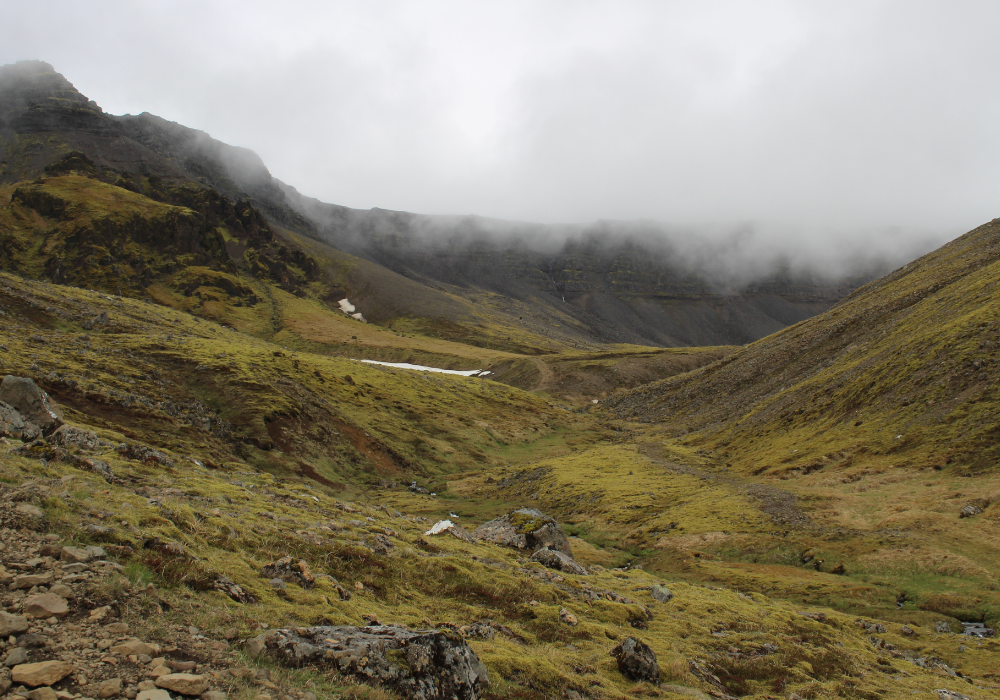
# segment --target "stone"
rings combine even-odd
[[[0,611],[0,638],[6,638],[13,635],[19,634],[28,630],[29,626],[27,619],[22,616]]]
[[[184,673],[171,673],[163,676],[156,679],[156,685],[160,688],[164,688],[185,695],[200,695],[208,690],[210,684],[207,676]]]
[[[63,546],[60,552],[60,560],[69,563],[86,563],[91,561],[95,557],[88,549],[69,546]]]
[[[983,509],[977,505],[973,504],[968,504],[961,509],[959,516],[961,518],[966,518],[975,516],[981,514],[983,511]]]
[[[664,603],[670,601],[675,595],[666,587],[655,583],[652,587],[650,592],[651,596],[655,601]]]
[[[44,511],[33,505],[25,503],[20,503],[15,508],[15,512],[23,516],[36,520],[41,519],[45,517]]]
[[[42,431],[37,425],[25,420],[15,408],[0,401],[0,437],[6,437],[29,442],[42,438]]]
[[[389,688],[410,700],[435,700],[439,698],[462,700],[476,700],[482,696],[489,684],[487,671],[474,652],[460,636],[435,630],[412,630],[394,626],[340,627],[323,626],[319,627],[271,630],[256,639],[258,648],[287,666],[296,667],[313,665],[335,671],[354,680]]]
[[[90,545],[85,548],[87,552],[91,555],[92,559],[100,560],[106,557],[106,552],[101,546]]]
[[[30,700],[58,700],[56,692],[50,687],[40,687],[29,692],[28,696]]]
[[[658,683],[660,679],[660,672],[655,652],[647,645],[636,638],[629,636],[618,645],[611,650],[610,654],[616,660],[619,670],[629,679],[635,681],[646,681]]]
[[[95,432],[68,425],[63,425],[53,432],[46,441],[52,444],[64,447],[76,446],[86,450],[94,450],[103,447],[111,447],[113,443],[100,439]]]
[[[165,690],[158,688],[154,688],[152,689],[142,690],[136,695],[135,700],[171,700],[171,695]]]
[[[49,592],[63,598],[70,599],[74,598],[75,594],[72,588],[67,585],[60,583],[56,583],[49,588]]]
[[[289,555],[267,565],[262,570],[262,576],[272,580],[276,578],[286,581],[291,581],[307,589],[315,586],[315,580],[307,563],[303,560],[295,560]]]
[[[441,520],[424,533],[427,536],[432,536],[444,533],[450,534],[456,538],[470,543],[474,541],[471,535],[463,528],[450,520]]]
[[[49,435],[64,424],[64,418],[62,412],[54,401],[31,379],[6,375],[0,385],[0,401],[12,407],[21,415],[23,419],[39,427],[44,435]]]
[[[973,700],[970,697],[960,693],[946,689],[937,689],[933,691],[938,694],[940,700]]]
[[[226,692],[220,691],[207,691],[201,695],[201,700],[228,700],[228,696]]]
[[[33,633],[29,633],[19,637],[17,641],[18,646],[29,648],[41,648],[45,647],[48,640],[44,635]]]
[[[122,635],[128,632],[129,627],[127,623],[116,622],[114,623],[106,624],[103,628],[109,635]]]
[[[23,611],[38,619],[46,619],[54,617],[60,619],[66,616],[70,612],[66,599],[53,593],[49,592],[43,594],[33,595],[26,598],[23,603]]]
[[[27,650],[23,647],[18,646],[11,650],[4,659],[3,665],[8,668],[23,664],[27,662],[28,658]]]
[[[473,531],[472,537],[477,540],[483,540],[504,546],[525,550],[536,551],[544,546],[551,550],[561,552],[572,559],[572,553],[568,539],[554,519],[534,509],[523,508],[482,524]]]
[[[117,697],[121,694],[122,688],[122,680],[119,678],[113,678],[100,682],[97,693],[100,698],[112,698]]]
[[[212,584],[212,588],[223,593],[236,602],[247,604],[253,604],[257,602],[256,598],[244,588],[227,577],[220,575]]]
[[[946,621],[936,621],[934,627],[935,633],[946,633],[950,634],[951,632],[950,624]]]
[[[75,671],[74,667],[66,662],[53,660],[15,666],[12,670],[12,679],[14,683],[22,684],[33,687],[42,686],[51,686]]]
[[[150,680],[140,681],[137,686],[139,691],[152,690],[156,689],[155,682]]]
[[[573,559],[562,552],[553,550],[543,546],[532,555],[531,560],[540,563],[544,566],[570,574],[579,575],[587,575],[588,571],[582,566],[576,563]]]
[[[578,618],[572,613],[565,608],[561,608],[559,613],[560,621],[570,626],[576,626],[579,622]]]
[[[155,680],[172,673],[172,669],[164,665],[157,665],[152,668],[148,675],[151,678]]]
[[[287,589],[287,585],[283,579],[277,577],[270,580],[270,585],[274,588],[279,590],[283,590]]]
[[[17,576],[9,585],[9,588],[13,590],[26,589],[30,589],[36,586],[47,585],[51,584],[54,580],[54,576],[53,572],[49,571],[42,574]]]
[[[110,648],[111,653],[123,655],[146,655],[151,657],[160,653],[160,646],[156,644],[150,644],[134,638]]]

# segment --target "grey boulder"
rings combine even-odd
[[[560,551],[556,551],[543,546],[532,555],[531,561],[537,562],[549,568],[571,574],[580,575],[584,575],[588,574],[587,569],[577,563],[569,556]]]
[[[660,672],[655,652],[647,645],[636,638],[629,636],[609,652],[616,661],[619,669],[628,679],[635,681],[647,681],[658,683],[660,679]]]
[[[0,401],[14,408],[24,420],[39,427],[44,435],[49,435],[64,424],[64,418],[62,412],[57,405],[32,379],[7,375],[0,385]]]
[[[480,525],[472,534],[474,539],[487,541],[501,545],[534,552],[543,547],[560,552],[572,558],[572,553],[568,539],[554,519],[534,509],[523,508]]]

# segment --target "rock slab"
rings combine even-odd
[[[17,665],[12,670],[12,682],[34,687],[41,686],[50,686],[74,672],[74,667],[69,663],[62,661],[45,661],[36,663]]]
[[[23,601],[23,611],[38,619],[46,619],[54,617],[60,619],[64,617],[69,613],[69,609],[67,601],[62,597],[50,592],[48,593],[40,594],[29,596]]]
[[[563,553],[572,559],[572,553],[568,539],[556,521],[535,509],[523,508],[480,525],[472,534],[474,539],[483,540],[518,549],[535,551],[543,547]]]
[[[28,631],[29,625],[27,619],[22,616],[0,611],[0,638],[4,638],[24,632]]]
[[[609,652],[616,661],[619,669],[628,679],[635,681],[647,681],[658,683],[660,679],[660,672],[655,652],[647,645],[636,638],[629,636]]]
[[[554,569],[565,573],[577,575],[588,575],[587,569],[577,563],[569,556],[560,551],[553,550],[547,547],[542,547],[532,555],[531,561],[540,563],[548,568]]]
[[[389,626],[372,626],[361,628],[350,626],[318,627],[272,630],[251,641],[247,649],[252,652],[264,652],[289,666],[298,667],[314,664],[330,668],[345,676],[367,683],[389,687],[410,700],[479,700],[489,683],[487,671],[474,652],[460,635],[437,630],[413,630]]]
[[[200,695],[208,690],[210,684],[208,678],[205,676],[186,673],[169,673],[156,678],[155,682],[158,687],[167,689],[183,695]]]

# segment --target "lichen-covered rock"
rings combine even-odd
[[[674,596],[673,592],[664,586],[655,583],[650,590],[651,597],[658,602],[669,602]]]
[[[289,666],[296,667],[314,665],[324,666],[359,681],[388,687],[406,698],[415,700],[477,700],[488,686],[488,671],[460,635],[437,630],[412,630],[389,626],[373,626],[362,628],[348,626],[330,627],[323,626],[269,631],[249,644],[248,650],[263,652]]]
[[[257,602],[256,598],[244,588],[227,577],[221,575],[212,583],[212,588],[222,592],[236,602],[247,604],[253,604]]]
[[[22,440],[27,442],[41,438],[42,432],[39,427],[25,420],[15,408],[0,401],[0,436]]]
[[[307,563],[303,560],[295,560],[289,555],[263,567],[261,575],[270,580],[277,579],[294,582],[306,589],[315,587],[315,580]]]
[[[483,524],[472,533],[473,538],[519,549],[527,549],[533,551],[546,547],[551,550],[561,552],[573,559],[568,539],[554,519],[534,509],[523,508]]]
[[[38,426],[44,435],[49,435],[64,424],[63,414],[57,405],[32,379],[7,375],[0,384],[0,401],[14,408],[24,420]]]
[[[660,682],[660,672],[655,652],[647,645],[631,635],[611,650],[610,655],[616,659],[619,670],[629,679],[635,681],[641,681]]]
[[[531,560],[540,563],[549,568],[576,575],[585,575],[589,573],[585,568],[577,563],[569,556],[562,552],[553,550],[547,547],[542,547],[532,555]]]
[[[968,504],[961,509],[959,516],[960,518],[964,518],[973,517],[982,513],[983,509],[975,504]]]

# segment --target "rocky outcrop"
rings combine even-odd
[[[660,679],[660,672],[655,652],[647,645],[631,635],[611,650],[610,655],[616,659],[619,670],[629,679],[635,681],[647,681],[658,683]]]
[[[307,563],[303,560],[295,560],[291,557],[286,556],[263,567],[262,574],[265,578],[294,582],[303,588],[312,588],[315,584],[315,580]]]
[[[0,401],[0,436],[21,440],[27,442],[35,440],[41,437],[42,433],[40,428],[32,423],[25,421],[19,412],[13,407]]]
[[[360,681],[388,687],[406,698],[413,700],[476,700],[481,697],[488,685],[488,675],[485,667],[460,635],[437,630],[412,630],[389,626],[373,626],[362,628],[347,626],[329,627],[319,627],[273,630],[252,640],[246,648],[254,655],[264,653],[291,667],[318,665]]]
[[[569,556],[563,552],[550,549],[547,547],[542,547],[532,555],[531,561],[537,562],[549,568],[571,574],[580,575],[585,575],[589,573],[584,567],[577,563]]]
[[[44,435],[49,435],[64,424],[64,420],[62,412],[56,404],[32,379],[7,375],[0,385],[0,401],[14,408],[25,422],[33,424],[39,427]]]
[[[472,534],[474,539],[483,540],[510,547],[529,550],[533,552],[546,547],[550,550],[562,553],[573,559],[568,539],[556,521],[537,510],[527,508],[523,508],[480,525]]]

